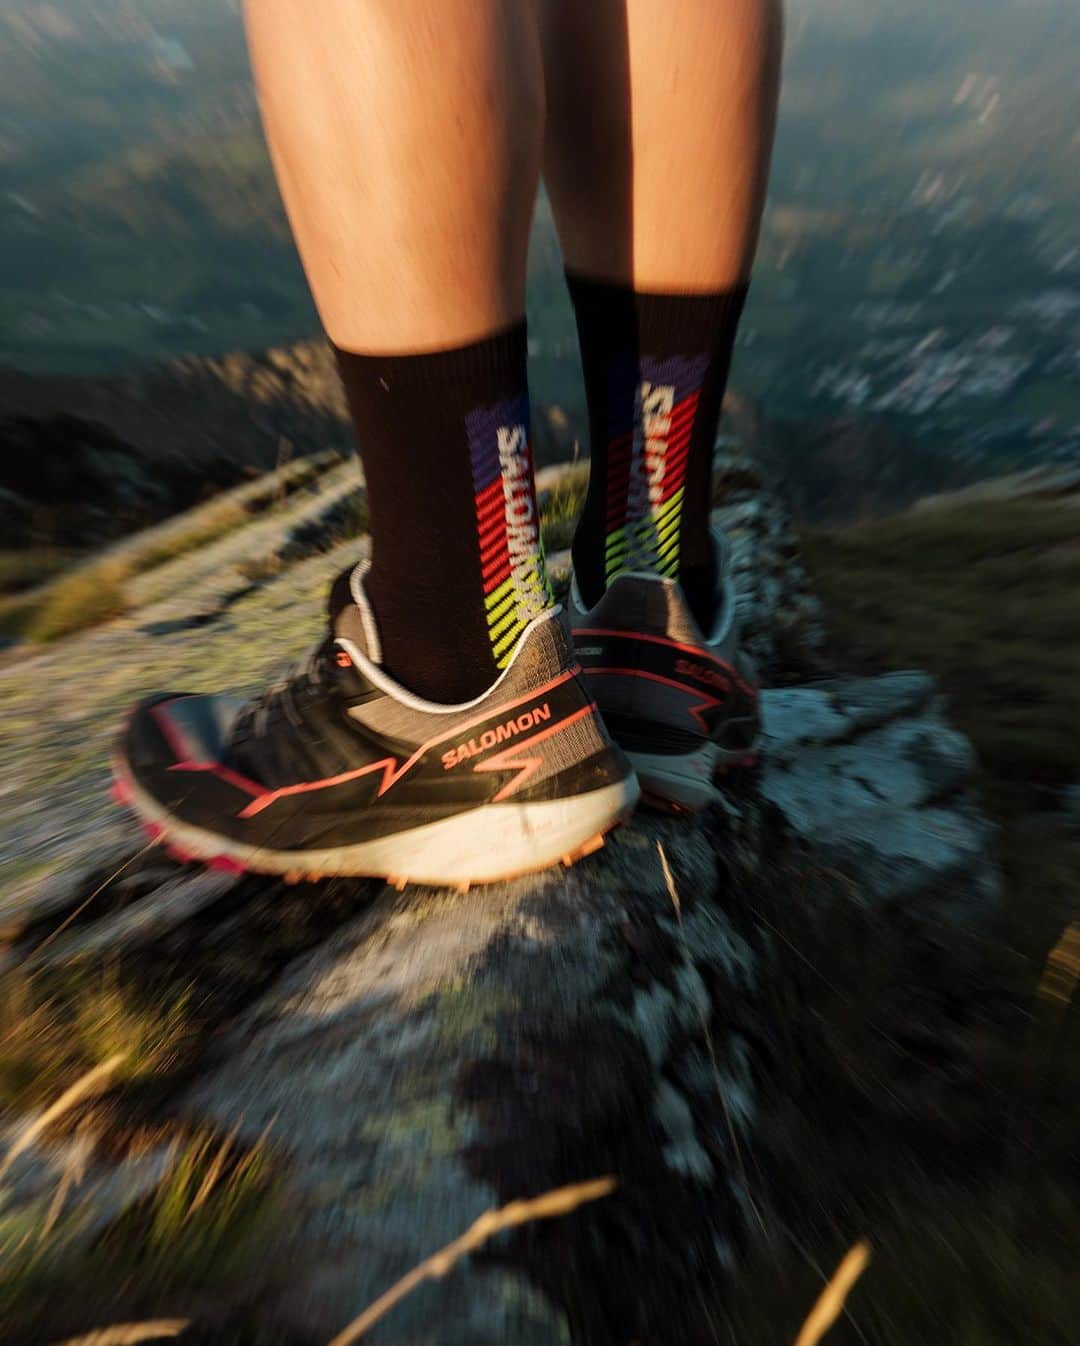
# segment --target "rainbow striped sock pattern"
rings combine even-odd
[[[608,424],[609,428],[606,489],[605,582],[626,571],[645,571],[675,577],[680,565],[680,527],[690,440],[709,357],[705,356],[623,361],[609,371]]]
[[[530,418],[528,397],[523,396],[472,411],[466,418],[474,490],[484,603],[493,656],[498,667],[506,667],[526,626],[553,603],[541,541],[529,433]]]

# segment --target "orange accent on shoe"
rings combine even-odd
[[[493,797],[492,803],[499,802],[513,795],[533,776],[543,763],[542,756],[529,757],[517,755],[527,752],[540,742],[566,729],[586,716],[594,713],[594,707],[589,704],[538,734],[532,736],[523,743],[511,747],[480,763],[473,769],[477,772],[499,771],[510,769],[519,769],[519,773]]]
[[[578,670],[572,666],[547,683],[505,704],[498,712],[490,711],[429,740],[418,747],[403,764],[393,757],[384,758],[360,768],[332,777],[310,782],[303,782],[264,792],[254,799],[239,812],[238,817],[250,818],[281,798],[343,784],[379,771],[383,773],[377,794],[380,798],[436,745],[460,734],[472,726],[494,718],[495,714],[508,711],[526,701],[535,699],[572,678]],[[535,736],[527,742],[535,742],[539,736]],[[591,704],[584,709],[590,712],[593,708]]]

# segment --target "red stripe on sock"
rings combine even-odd
[[[512,576],[511,564],[507,559],[499,569],[495,570],[491,576],[483,581],[482,588],[485,596],[495,591]]]
[[[509,547],[505,544],[499,548],[490,550],[481,560],[481,571],[485,581],[489,575],[500,569],[510,565],[510,556]]]
[[[476,496],[476,507],[478,520],[485,520],[504,503],[504,492],[502,479],[499,478]]]
[[[695,391],[679,402],[672,408],[671,419],[673,424],[680,422],[688,418],[692,418],[696,411],[700,398],[700,391]]]
[[[481,559],[481,566],[482,576],[486,579],[495,569],[510,565],[510,556],[509,547],[504,542],[502,546],[490,549]]]
[[[681,479],[685,475],[684,468],[689,455],[689,444],[684,442],[665,454],[663,471],[665,484],[672,478],[677,476]]]
[[[506,520],[504,514],[496,514],[492,520],[481,527],[478,535],[482,552],[494,545],[500,537],[506,537]]]
[[[661,491],[657,501],[657,506],[661,506],[667,503],[672,497],[676,495],[683,485],[683,479],[674,480],[669,484],[665,484]]]

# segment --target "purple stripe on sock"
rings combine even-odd
[[[656,384],[674,387],[674,401],[679,403],[701,387],[708,364],[708,356],[703,354],[694,357],[674,356],[663,359],[642,358],[640,362],[640,380]]]
[[[503,428],[519,425],[529,426],[529,401],[525,395],[486,407],[479,408],[467,415],[465,420],[470,449],[470,458],[474,487],[477,493],[489,486],[501,473],[498,448],[498,431]]]
[[[674,401],[676,405],[702,387],[709,360],[708,354],[691,357],[678,355],[660,359],[645,356],[637,363],[630,355],[614,362],[609,369],[608,384],[608,430],[610,440],[633,430],[640,383],[674,387]]]

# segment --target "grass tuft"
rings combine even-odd
[[[210,1133],[198,1133],[179,1144],[167,1173],[151,1196],[115,1223],[96,1244],[95,1257],[113,1274],[122,1273],[160,1291],[175,1286],[190,1288],[227,1284],[251,1255],[253,1244],[268,1235],[274,1224],[273,1213],[277,1210],[278,1182],[273,1156],[265,1140],[245,1149],[232,1137],[220,1138]]]
[[[1006,888],[1003,914],[989,936],[917,922],[913,915],[874,910],[840,876],[778,851],[766,874],[747,882],[746,897],[767,939],[766,1017],[782,1038],[760,1145],[774,1164],[777,1242],[753,1256],[720,1311],[739,1346],[769,1346],[792,1337],[832,1264],[853,1241],[868,1238],[876,1254],[828,1337],[829,1346],[909,1346],[913,1341],[988,1346],[1072,1340],[1080,1313],[1074,1249],[1080,1244],[1080,1204],[1073,1144],[1080,1089],[1073,922],[1080,907],[1080,829],[1058,810],[1059,788],[1080,778],[1080,553],[1075,508],[1015,502],[905,515],[804,537],[804,554],[826,608],[836,666],[858,674],[921,666],[936,676],[948,696],[950,717],[972,738],[981,761],[979,784],[985,806],[998,823]]]
[[[12,551],[0,551],[0,594],[14,594],[54,578],[74,563],[79,553],[54,547],[31,547]]]
[[[200,510],[188,529],[167,532],[157,540],[136,551],[130,562],[132,571],[143,573],[213,542],[249,522],[251,517],[246,509],[236,501],[224,500],[220,504],[207,506]]]
[[[191,997],[187,990],[154,1000],[125,986],[115,971],[76,970],[46,981],[8,974],[0,985],[0,1109],[22,1110],[35,1105],[67,1086],[82,1073],[120,1054],[124,1059],[116,1078],[127,1083],[164,1073],[183,1060],[195,1034]]]
[[[38,603],[24,613],[22,635],[33,642],[46,643],[99,624],[122,614],[128,608],[127,582],[131,575],[130,567],[123,562],[112,560],[76,570],[56,581]]]
[[[274,1155],[264,1141],[245,1148],[232,1138],[201,1131],[177,1141],[165,1173],[153,1190],[96,1235],[87,1237],[87,1211],[80,1206],[77,1181],[57,1197],[29,1208],[10,1205],[11,1194],[0,1188],[0,1320],[12,1335],[4,1340],[23,1340],[22,1332],[41,1340],[43,1334],[101,1317],[154,1308],[170,1297],[200,1295],[243,1279],[255,1265],[256,1258],[279,1225],[282,1213],[281,1186]]]
[[[545,552],[549,554],[569,547],[583,506],[589,478],[589,464],[585,463],[566,473],[546,496],[540,508],[541,534]]]
[[[273,579],[280,575],[286,567],[285,561],[275,553],[268,553],[263,555],[255,555],[241,560],[236,567],[238,571],[245,579],[254,584],[260,584]]]

